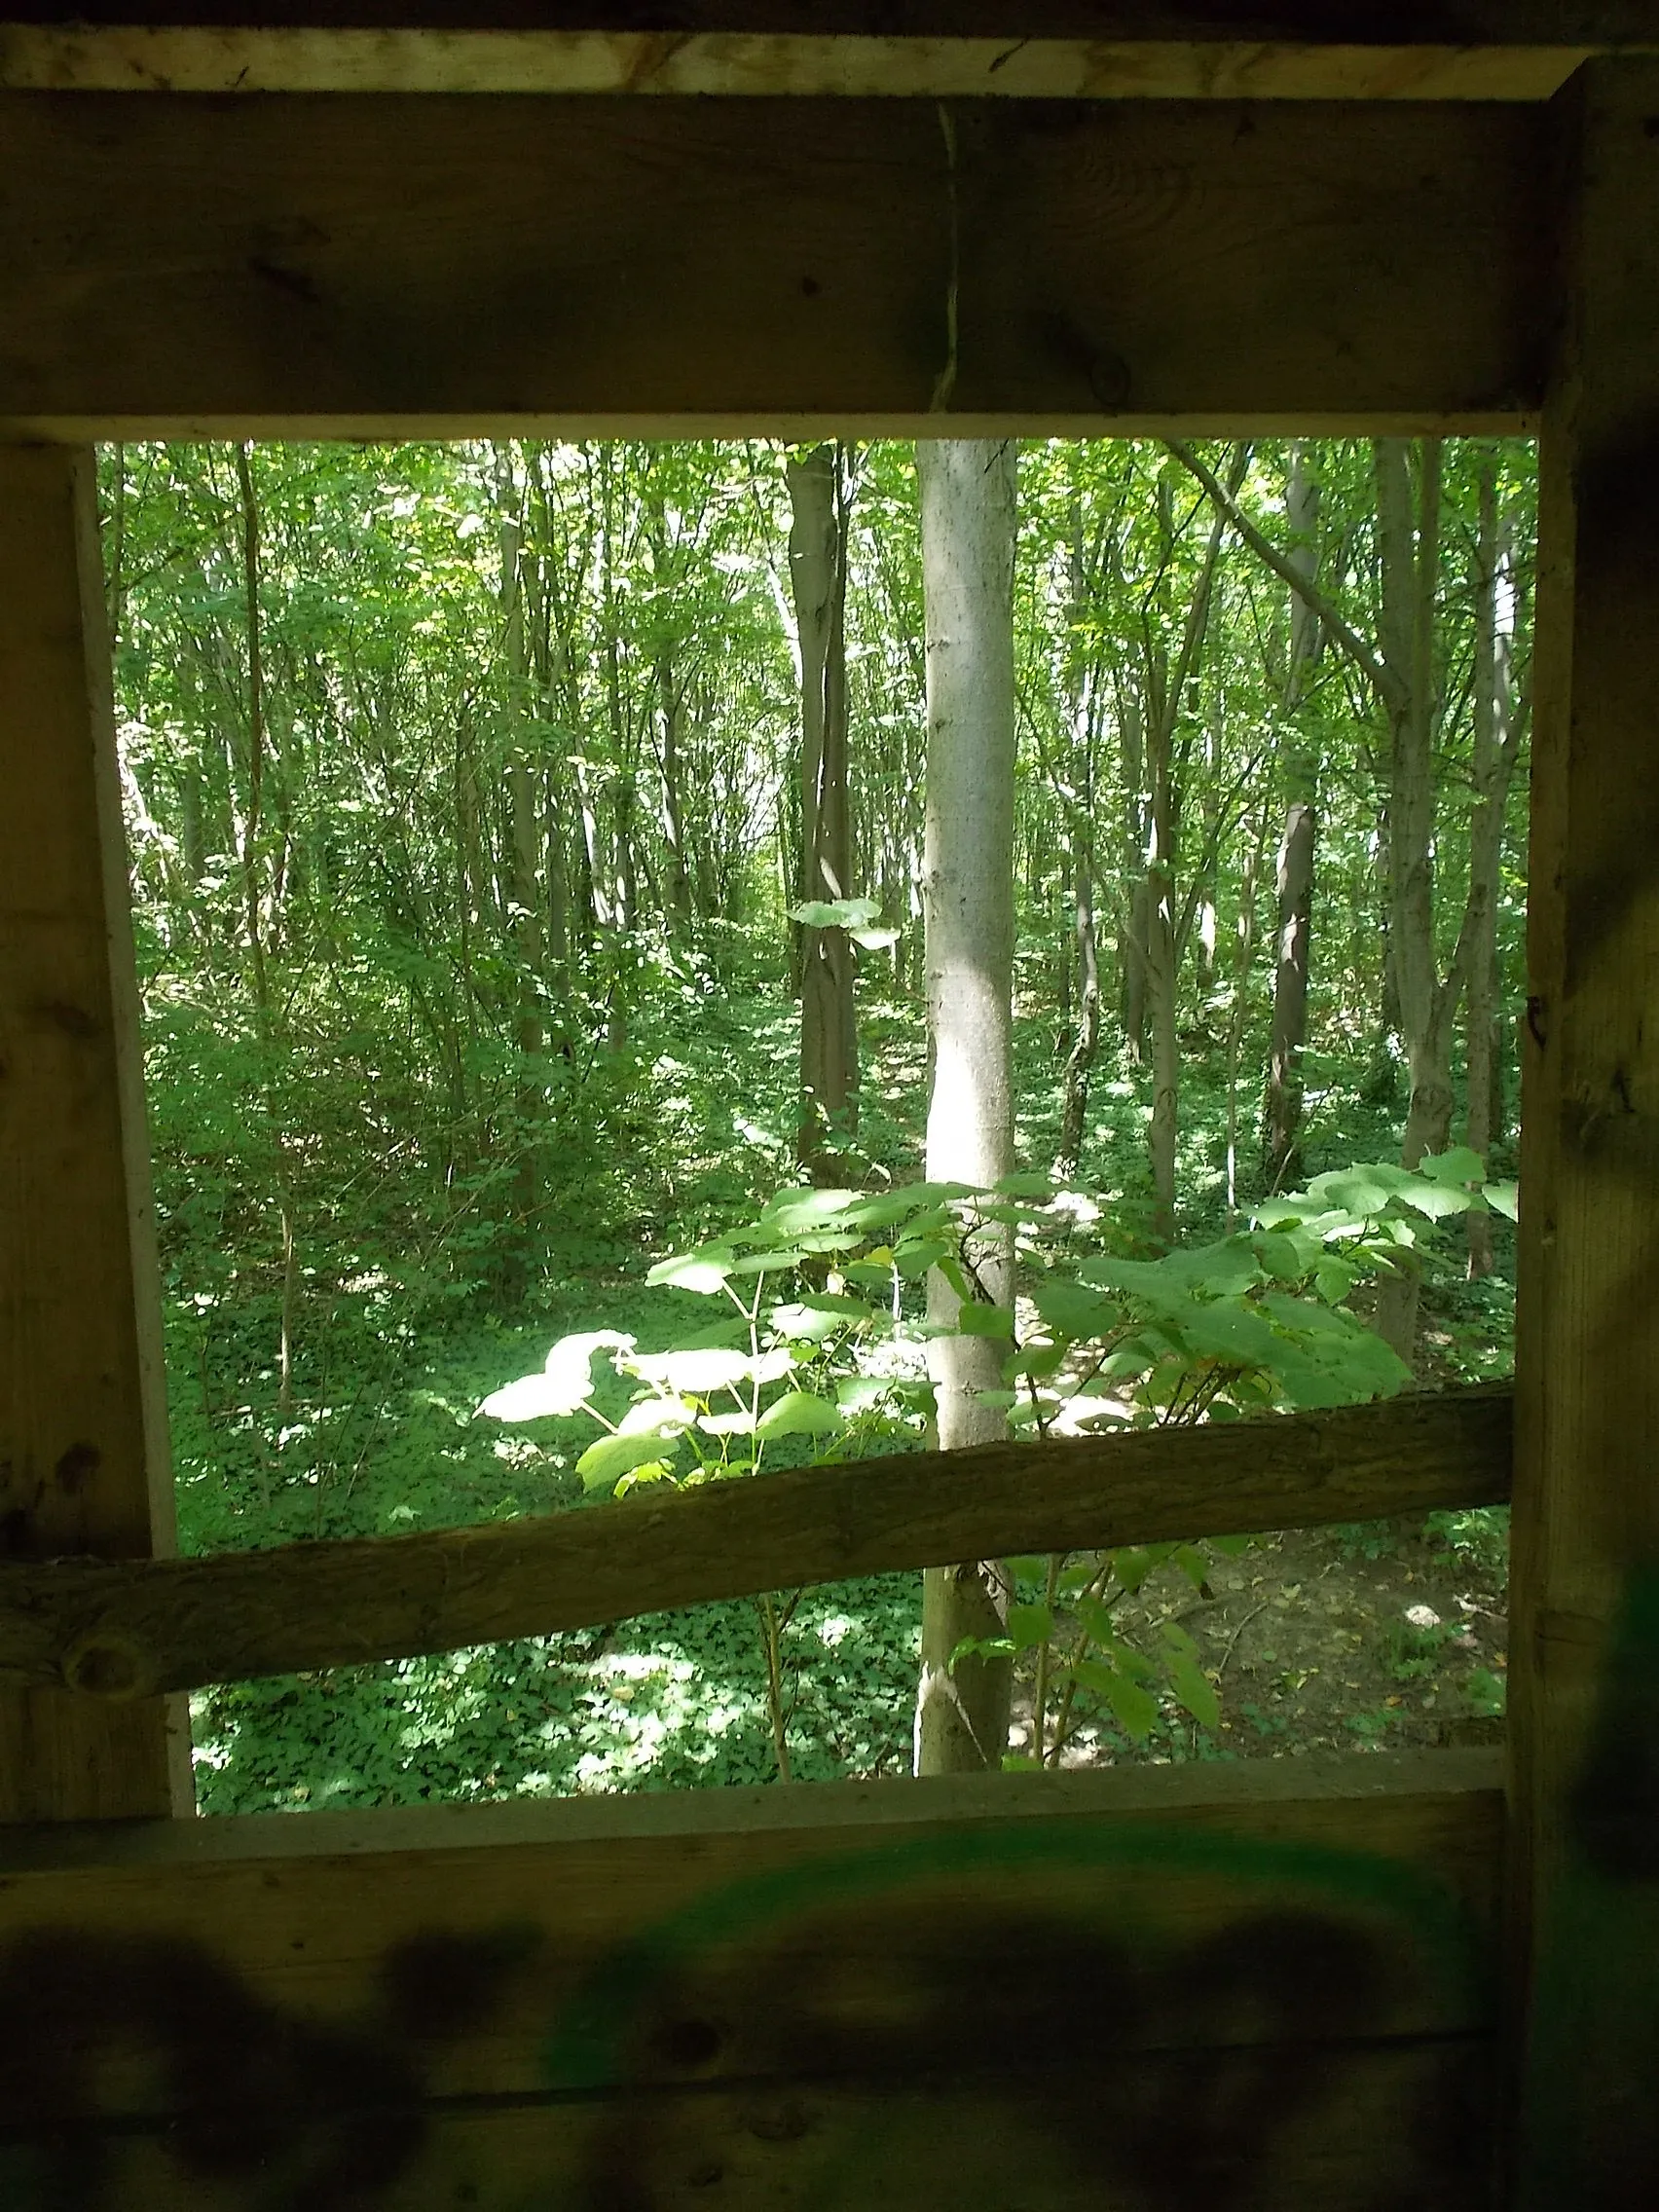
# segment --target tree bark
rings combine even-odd
[[[1502,844],[1508,796],[1526,718],[1512,691],[1512,666],[1515,604],[1508,530],[1499,509],[1496,458],[1488,454],[1481,468],[1477,569],[1472,775],[1476,804],[1469,828],[1469,887],[1459,957],[1465,969],[1466,1142],[1485,1161],[1495,1134],[1494,1092],[1501,1085],[1501,1067],[1496,1048],[1497,911]],[[1493,1266],[1491,1214],[1482,1208],[1466,1216],[1471,1279],[1492,1273]]]
[[[789,562],[801,669],[802,706],[799,898],[802,903],[838,902],[853,896],[844,630],[845,620],[847,507],[845,451],[826,445],[785,461],[793,514]],[[801,1039],[797,1158],[821,1183],[836,1179],[836,1144],[856,1127],[857,1042],[854,991],[855,951],[846,928],[805,925],[801,932]]]
[[[1306,1042],[1314,866],[1317,832],[1317,759],[1299,722],[1309,678],[1319,645],[1320,626],[1305,597],[1291,591],[1289,657],[1283,697],[1286,813],[1277,865],[1278,930],[1266,1112],[1265,1170],[1269,1189],[1279,1190],[1301,1177],[1299,1143],[1303,1105],[1301,1057]],[[1308,467],[1305,446],[1294,445],[1286,498],[1286,519],[1293,537],[1288,556],[1297,573],[1310,581],[1316,578],[1319,490]]]
[[[934,1059],[927,1140],[928,1177],[992,1183],[1013,1163],[1012,1027],[1014,734],[1013,575],[1016,513],[1016,447],[1012,441],[934,441],[918,446],[925,606],[928,737],[924,879],[928,1015]],[[1012,1671],[1006,1658],[952,1657],[965,1638],[997,1638],[1007,1615],[1007,1575],[999,1563],[977,1562],[926,1573],[915,1739],[915,1771],[925,1774],[999,1767],[1006,1748]],[[937,1338],[929,1347],[942,1449],[995,1441],[1006,1432],[1005,1415],[978,1395],[1002,1384],[1003,1341],[975,1334]],[[982,1296],[1006,1306],[1012,1300],[1012,1237],[1001,1227],[980,1236],[971,1256]],[[959,1313],[958,1298],[936,1270],[929,1281],[929,1318],[949,1328]]]
[[[511,1272],[522,1281],[530,1233],[539,1204],[541,1161],[540,1126],[545,1117],[546,1096],[538,1069],[544,1051],[540,864],[542,841],[529,729],[530,672],[524,614],[522,503],[509,447],[498,444],[495,455],[505,698],[508,802],[508,932],[515,958],[518,1074],[516,1100],[518,1157],[514,1182]]]

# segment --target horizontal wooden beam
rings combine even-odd
[[[107,2202],[183,2212],[224,2204],[244,2160],[271,2202],[311,2202],[333,2158],[396,2205],[685,2202],[719,2170],[722,2205],[865,2204],[872,2157],[919,2212],[988,2201],[976,2161],[1016,2150],[1054,2212],[1122,2200],[1131,2114],[1179,2112],[1182,2140],[1206,2130],[1208,2190],[1238,2186],[1237,2159],[1276,2181],[1251,2201],[1343,2206],[1449,2201],[1454,2117],[1471,2168],[1484,2145],[1464,2095],[1491,2026],[1484,1964],[1504,1833],[1497,1754],[1446,1752],[707,1792],[414,1811],[133,1825],[119,1832],[0,1830],[0,1994],[30,2025],[0,2066],[0,2153],[44,2185],[60,2157],[97,2157]],[[1113,2100],[1107,2167],[1069,2174],[1076,2119]]]
[[[760,30],[395,28],[215,25],[36,25],[0,22],[0,89],[235,94],[340,92],[1046,98],[1175,98],[1542,100],[1602,47],[1581,43],[1337,42],[1293,36],[1200,40],[1019,35],[948,36]]]
[[[1498,1502],[1509,1495],[1511,1403],[1507,1388],[1482,1388],[1256,1421],[893,1456],[455,1530],[153,1562],[66,1561],[0,1564],[0,1681],[60,1685],[117,1697],[447,1649],[593,1625],[711,1600],[1008,1553],[1103,1548]]]
[[[1544,261],[1550,143],[1544,110],[1465,103],[962,102],[946,134],[933,101],[301,94],[230,100],[170,94],[0,92],[0,432],[30,436],[769,432],[1124,434],[1154,430],[1526,429],[1540,392],[1550,313]]]

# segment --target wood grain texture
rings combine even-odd
[[[1378,2206],[1441,2197],[1375,2193],[1377,2162],[1409,2142],[1413,2166],[1445,2178],[1481,2151],[1466,2082],[1491,2027],[1482,1965],[1504,1821],[1493,1753],[1304,1758],[1243,1767],[988,1777],[346,1816],[278,1817],[0,1836],[0,1995],[47,1990],[30,2037],[0,2045],[0,2160],[32,2147],[42,2175],[64,2133],[109,2146],[105,2194],[76,2203],[209,2207],[319,2201],[340,2156],[372,2205],[705,2204],[719,2166],[722,2203],[848,2207],[869,2202],[872,2157],[907,2204],[1004,2204],[1015,2151],[1039,2208],[1209,2201],[1235,2166],[1331,2184],[1334,2194],[1239,2198]],[[1131,2112],[1156,2117],[1180,2099],[1188,2140],[1210,2146],[1209,2197],[1110,2190],[1075,2126],[1114,2099],[1113,2157],[1131,2146]],[[1374,2188],[1364,2194],[1357,2152],[1369,2135]]]
[[[1538,263],[1546,162],[1542,111],[1452,103],[969,102],[956,113],[954,174],[933,102],[297,94],[239,98],[21,92],[0,95],[0,418],[43,436],[213,431],[433,434],[512,427],[659,432],[669,429],[1125,432],[1150,426],[1521,428],[1541,391],[1548,308]],[[929,414],[947,350],[946,300],[956,271],[960,335],[950,413]]]
[[[71,1550],[129,1560],[170,1545],[172,1523],[156,1272],[138,1066],[135,991],[90,453],[0,446],[0,1548],[12,1560]],[[154,1813],[169,1803],[163,1707],[151,1699],[125,1711],[55,1690],[8,1690],[0,1700],[0,1819]]]
[[[1016,1443],[870,1460],[476,1528],[124,1566],[92,1561],[0,1565],[0,1680],[67,1684],[116,1697],[442,1649],[601,1623],[713,1599],[1009,1553],[1091,1548],[1336,1522],[1497,1501],[1508,1494],[1511,1405],[1505,1389],[1484,1388],[1272,1419],[1043,1445]]]
[[[1541,100],[1554,93],[1596,46],[1568,44],[1331,43],[1303,38],[1194,41],[1098,37],[837,35],[828,31],[734,31],[295,28],[32,25],[0,22],[0,90],[235,93],[336,92],[852,97],[1410,99]]]
[[[1525,1205],[1519,1245],[1517,1449],[1511,1638],[1519,1891],[1543,1908],[1563,1870],[1569,1791],[1587,1747],[1608,1630],[1628,1572],[1659,1561],[1659,1499],[1651,1443],[1659,1421],[1659,777],[1655,773],[1651,638],[1659,621],[1659,64],[1593,65],[1567,99],[1573,146],[1563,208],[1567,320],[1540,449],[1540,564],[1529,937],[1530,1013],[1523,1029]]]
[[[289,27],[645,34],[683,39],[737,35],[1028,40],[1071,39],[1198,46],[1255,41],[1319,46],[1425,44],[1461,47],[1638,45],[1656,36],[1651,0],[1346,0],[1338,8],[1328,0],[6,0],[5,19],[21,24],[107,26]]]

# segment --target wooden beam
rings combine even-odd
[[[1010,1444],[883,1458],[468,1529],[125,1566],[89,1561],[0,1565],[0,1679],[69,1685],[112,1697],[433,1651],[602,1623],[714,1599],[1010,1553],[1095,1548],[1371,1518],[1500,1501],[1509,1493],[1510,1404],[1507,1390],[1485,1388],[1251,1422],[1125,1434],[1055,1445]]]
[[[1450,1752],[726,1791],[376,1814],[275,1817],[0,1838],[0,1992],[31,2024],[0,2062],[0,2158],[102,2153],[107,2203],[220,2208],[245,2169],[268,2202],[311,2202],[344,2158],[358,2189],[387,2204],[682,2203],[719,2174],[721,2204],[867,2204],[872,2156],[906,2205],[956,2212],[1015,2147],[1026,2188],[1056,2212],[1116,2202],[1171,2127],[1205,2147],[1207,2191],[1244,2201],[1240,2170],[1279,2178],[1249,2202],[1437,2202],[1485,2145],[1464,2094],[1490,2028],[1484,1959],[1504,1819],[1496,1754]]]
[[[159,1303],[139,1075],[134,977],[91,452],[0,446],[0,1547],[11,1561],[73,1550],[133,1560],[171,1544],[172,1503],[163,1393]],[[155,1814],[170,1804],[166,1715],[155,1697],[123,1709],[38,1686],[0,1694],[0,1820]]]
[[[749,30],[392,28],[191,26],[0,24],[0,90],[249,94],[333,92],[754,96],[1541,100],[1549,97],[1599,46],[1594,44],[1337,43],[1294,37],[1197,41],[1019,35],[953,36]]]
[[[1659,823],[1651,643],[1659,622],[1659,63],[1592,66],[1565,99],[1571,128],[1563,249],[1565,330],[1541,440],[1537,659],[1533,748],[1528,1019],[1524,1026],[1523,1210],[1519,1249],[1517,1448],[1511,1636],[1518,1892],[1547,1921],[1567,1865],[1571,1788],[1588,1747],[1608,1632],[1629,1574],[1659,1562],[1659,1487],[1653,1466],[1659,1399]],[[1624,1753],[1636,1773],[1646,1753],[1634,1734]]]
[[[0,421],[31,435],[582,433],[1032,431],[1102,435],[1156,429],[1524,429],[1541,390],[1550,308],[1541,255],[1549,165],[1543,111],[1465,104],[965,103],[947,139],[933,102],[307,95],[239,99],[21,92],[0,98]],[[949,413],[933,409],[948,367]]]

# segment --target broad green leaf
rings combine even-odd
[[[1489,1207],[1512,1221],[1518,1220],[1518,1186],[1513,1180],[1484,1185],[1483,1195]]]
[[[1437,1220],[1469,1211],[1479,1203],[1474,1194],[1456,1185],[1443,1185],[1430,1182],[1416,1185],[1400,1192],[1401,1202],[1429,1218]]]
[[[1178,1701],[1198,1723],[1213,1733],[1220,1728],[1220,1705],[1216,1689],[1194,1657],[1179,1651],[1170,1659],[1168,1671],[1170,1684]]]
[[[637,1401],[627,1409],[617,1426],[617,1434],[659,1438],[689,1427],[696,1419],[696,1407],[677,1397],[663,1397],[654,1395]]]
[[[1445,1154],[1425,1156],[1420,1161],[1419,1171],[1422,1176],[1441,1184],[1481,1183],[1485,1177],[1485,1164],[1479,1155],[1467,1146],[1450,1148]]]
[[[966,1300],[960,1305],[955,1323],[956,1334],[1012,1341],[1014,1333],[1014,1314],[1009,1307]]]
[[[789,918],[807,927],[823,929],[837,927],[848,929],[859,928],[873,922],[879,910],[879,901],[869,898],[855,898],[837,901],[808,901],[789,909]]]
[[[549,1351],[542,1374],[525,1377],[486,1397],[479,1411],[503,1422],[571,1416],[587,1404],[592,1392],[592,1359],[602,1349],[632,1351],[636,1341],[633,1336],[612,1331],[574,1333],[559,1340]]]
[[[757,1359],[741,1350],[714,1348],[634,1356],[627,1365],[644,1380],[662,1384],[676,1392],[702,1397],[713,1391],[746,1382],[762,1382],[778,1380],[794,1369],[794,1356],[782,1347],[761,1353]]]
[[[1123,1305],[1097,1291],[1068,1282],[1051,1279],[1037,1284],[1032,1300],[1041,1318],[1050,1326],[1080,1342],[1107,1336],[1123,1324]]]
[[[1052,1636],[1054,1624],[1051,1608],[1044,1603],[1011,1604],[1007,1616],[1007,1632],[1016,1653],[1033,1648],[1047,1641]]]
[[[588,1488],[596,1488],[612,1482],[618,1477],[650,1461],[666,1461],[678,1454],[680,1437],[618,1434],[604,1436],[589,1446],[576,1461],[576,1471]]]
[[[837,1407],[823,1398],[802,1390],[792,1390],[780,1397],[760,1417],[756,1432],[762,1438],[771,1439],[792,1435],[825,1435],[838,1433],[845,1425],[845,1417]]]
[[[692,1253],[664,1260],[646,1272],[647,1284],[682,1288],[707,1295],[719,1292],[732,1270],[734,1255],[728,1247],[711,1246]]]
[[[1143,1741],[1159,1719],[1157,1698],[1118,1668],[1103,1660],[1084,1660],[1074,1669],[1078,1681],[1103,1700],[1127,1734]]]
[[[703,1414],[696,1419],[695,1425],[703,1433],[718,1437],[753,1434],[756,1426],[756,1418],[750,1410],[735,1410],[726,1412]]]

